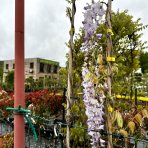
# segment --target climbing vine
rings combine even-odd
[[[104,100],[106,97],[104,92],[107,87],[107,85],[105,81],[99,81],[100,75],[100,67],[102,67],[103,61],[102,59],[101,48],[98,48],[98,45],[97,40],[101,38],[101,34],[96,34],[96,30],[99,25],[100,21],[105,13],[105,11],[103,8],[102,4],[99,2],[93,2],[91,5],[87,4],[87,6],[83,8],[85,10],[84,14],[84,18],[83,25],[85,34],[84,38],[84,42],[81,49],[84,53],[84,63],[82,69],[82,75],[83,79],[82,86],[83,84],[84,102],[86,111],[85,112],[88,118],[87,120],[88,132],[88,133],[91,137],[91,144],[93,148],[97,147],[98,144],[103,147],[105,142],[101,137],[100,133],[98,132],[93,131],[95,130],[100,130],[104,129],[104,123],[103,114],[104,116],[103,108],[104,108],[103,104]]]

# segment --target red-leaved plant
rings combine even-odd
[[[26,107],[27,109],[30,104],[34,107],[30,110],[32,110],[32,113],[37,115],[44,116],[46,113],[46,116],[54,115],[58,114],[61,110],[62,108],[63,98],[62,94],[58,94],[54,92],[52,92],[48,90],[40,90],[38,91],[27,93],[25,95],[25,101]],[[14,105],[14,95],[13,93],[5,95],[3,98],[0,98],[0,110],[4,113],[6,111],[6,107],[13,107]]]

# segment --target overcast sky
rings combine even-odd
[[[30,57],[34,57],[47,58],[47,59],[59,61],[61,66],[64,66],[66,60],[65,56],[68,51],[67,46],[66,48],[65,42],[67,42],[69,38],[69,21],[65,14],[65,11],[67,4],[64,0],[25,0],[25,56],[29,58]],[[14,24],[15,0],[0,0],[0,60],[10,59],[14,59]],[[129,14],[133,15],[135,19],[140,18],[142,19],[141,22],[148,25],[148,20],[147,16],[148,12],[148,0],[143,1],[139,0],[113,0],[113,9],[114,11],[118,10],[122,10],[129,9]],[[91,3],[91,0],[77,0],[77,13],[75,19],[76,32],[78,32],[80,26],[83,19],[83,8],[87,2]],[[143,36],[143,40],[147,40],[148,34],[148,29],[146,29]]]

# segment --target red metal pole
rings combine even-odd
[[[15,0],[15,86],[14,93],[15,97],[14,102],[14,106],[16,109],[20,105],[24,108],[25,101],[24,99],[25,95],[24,88],[24,0]],[[24,123],[24,119],[23,115],[19,115],[18,114],[14,115],[14,148],[24,148],[25,146],[25,136]]]

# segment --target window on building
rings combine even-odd
[[[55,64],[53,72],[56,73],[57,73],[58,68]]]
[[[50,73],[51,73],[51,65],[47,65],[47,72]]]
[[[6,64],[6,69],[9,69],[9,64]]]
[[[40,63],[40,72],[44,72],[44,66],[46,66],[42,63]]]
[[[34,63],[32,63],[34,62],[30,63],[30,68],[33,69],[34,67]]]
[[[15,64],[13,64],[13,69],[15,69]]]

